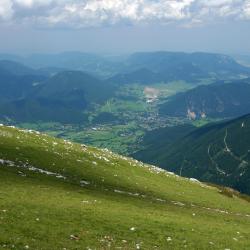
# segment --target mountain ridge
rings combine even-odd
[[[197,119],[209,117],[216,118],[228,118],[243,115],[248,113],[250,109],[250,102],[249,98],[250,90],[250,79],[241,79],[243,80],[232,81],[228,83],[223,81],[218,82],[208,85],[202,85],[192,89],[185,92],[179,93],[168,100],[160,106],[160,110],[159,112],[163,115],[167,115],[187,117],[191,119]]]
[[[138,159],[147,161],[184,176],[196,178],[203,181],[215,183],[231,187],[248,194],[250,193],[249,178],[250,178],[249,149],[249,133],[250,115],[248,114],[235,119],[209,124],[197,129],[192,130],[182,137],[175,140],[170,143],[161,143],[161,148],[158,148],[159,142],[154,141],[154,146],[137,153]],[[159,154],[155,153],[155,158],[150,161],[147,157],[147,150],[152,151],[152,149],[158,149]]]

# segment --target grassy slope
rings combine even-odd
[[[0,127],[0,159],[15,162],[12,164],[7,162],[0,164],[0,249],[72,249],[225,249],[248,249],[250,242],[249,238],[250,224],[250,203],[237,197],[230,198],[219,193],[219,189],[210,187],[164,172],[160,172],[147,165],[114,154],[108,151],[87,147],[31,132],[25,132],[12,128]],[[62,175],[67,179],[58,178],[26,169],[31,166]],[[80,180],[85,182],[81,187]]]

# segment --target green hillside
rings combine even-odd
[[[250,107],[250,101],[249,97],[250,93],[250,78],[236,81],[233,81],[229,83],[225,82],[218,82],[213,84],[200,86],[179,94],[175,95],[160,106],[160,111],[161,115],[176,116],[188,117],[191,119],[196,119],[208,117],[209,118],[214,118],[237,117],[249,113]]]
[[[114,91],[114,87],[108,83],[100,80],[90,75],[80,71],[65,71],[57,74],[49,79],[42,85],[40,87],[37,91],[36,98],[52,99],[56,102],[58,99],[62,102],[64,99],[67,103],[67,99],[70,99],[71,95],[75,96],[78,92],[82,93],[84,98],[88,103],[95,102],[99,103],[104,101],[112,96]]]
[[[116,88],[107,82],[102,81],[85,73],[78,71],[63,71],[43,81],[35,82],[34,78],[24,81],[17,79],[12,85],[8,82],[7,86],[7,91],[2,91],[0,103],[0,119],[8,117],[14,121],[22,122],[53,121],[65,123],[82,123],[87,120],[85,113],[86,109],[90,109],[93,104],[99,104],[103,103],[108,99],[113,96]],[[5,80],[2,85],[0,80],[0,90],[6,88]]]
[[[164,133],[161,142],[157,141],[157,131],[151,131],[151,139],[155,134],[155,139],[151,141],[151,146],[145,145],[145,149],[135,155],[138,159],[155,164],[184,176],[193,177],[203,181],[210,182],[232,187],[242,192],[250,194],[250,166],[249,162],[250,158],[250,140],[250,114],[230,121],[211,124],[204,126],[174,140],[169,143],[169,138],[164,140]],[[148,159],[148,156],[153,154],[153,159]],[[165,132],[166,137],[171,131]]]
[[[248,201],[242,198],[235,192],[226,189],[211,187],[192,179],[184,179],[173,174],[128,158],[114,154],[107,150],[93,148],[50,137],[33,131],[24,131],[8,127],[0,126],[0,245],[0,249],[175,249],[248,249],[250,244],[249,236],[250,226],[250,205]]]

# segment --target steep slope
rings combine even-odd
[[[112,153],[106,150],[100,150],[49,137],[32,131],[24,131],[0,126],[0,206],[1,224],[0,247],[4,249],[98,249],[181,249],[186,248],[197,249],[247,249],[250,243],[248,236],[250,228],[250,204],[231,191],[207,186],[194,180],[185,179],[145,164]]]
[[[195,88],[186,92],[180,93],[170,99],[160,106],[160,113],[163,115],[190,117],[188,118],[194,119],[208,117],[216,118],[235,117],[246,114],[250,112],[250,79],[248,79],[230,82],[230,83],[219,82],[211,85],[201,86]]]
[[[165,159],[165,155],[171,145],[178,140],[182,138],[186,135],[195,130],[196,127],[191,125],[192,124],[185,124],[181,125],[170,127],[161,128],[146,132],[141,142],[140,143],[140,148],[143,148],[132,155],[132,157],[136,159],[141,160],[150,164],[159,164],[161,158]]]
[[[230,121],[205,126],[201,128],[197,129],[183,137],[170,144],[168,142],[159,144],[156,140],[153,148],[156,153],[151,161],[144,157],[153,151],[150,147],[142,152],[137,153],[138,159],[147,161],[158,165],[182,175],[185,176],[197,178],[203,181],[216,183],[234,188],[242,192],[250,194],[250,166],[249,162],[250,134],[250,114]],[[155,149],[159,149],[158,153]]]

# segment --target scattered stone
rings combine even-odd
[[[90,182],[83,180],[81,180],[80,183],[81,186],[88,185],[90,184]]]
[[[70,235],[70,239],[73,240],[79,241],[77,240],[81,239],[76,235]]]
[[[200,181],[194,178],[193,178],[188,179],[192,182],[200,183]]]
[[[82,201],[82,203],[88,204],[90,202],[88,201]]]

